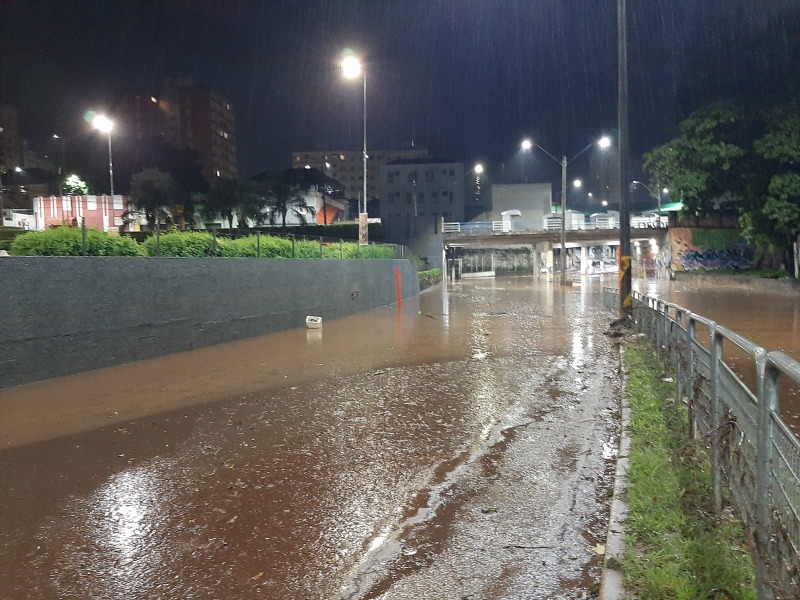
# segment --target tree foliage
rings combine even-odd
[[[147,169],[133,175],[131,179],[131,199],[136,208],[144,212],[149,225],[153,230],[157,216],[161,219],[172,207],[178,194],[177,187],[171,175],[156,169]]]
[[[274,226],[280,220],[281,226],[285,229],[287,215],[291,213],[304,225],[307,223],[309,215],[313,217],[315,213],[315,208],[308,204],[304,194],[309,190],[310,186],[301,182],[292,181],[291,173],[284,171],[274,173],[264,182],[267,204],[269,208],[269,223]]]
[[[655,181],[667,186],[673,195],[682,201],[685,213],[702,217],[723,208],[739,211],[741,224],[749,237],[761,245],[773,245],[781,249],[787,265],[791,262],[791,245],[800,232],[800,111],[797,106],[755,113],[730,102],[720,102],[698,109],[679,125],[679,136],[645,154],[644,163]]]
[[[230,228],[233,228],[233,219],[237,218],[239,228],[248,228],[248,220],[258,225],[263,224],[267,219],[264,209],[266,201],[262,190],[254,182],[232,178],[220,178],[215,182],[210,191],[206,196],[203,203],[203,216],[208,219],[219,218],[227,220]]]

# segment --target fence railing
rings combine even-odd
[[[633,292],[633,318],[637,328],[648,336],[660,353],[672,366],[676,374],[679,398],[687,403],[689,418],[688,437],[701,439],[710,445],[715,508],[721,509],[723,485],[728,488],[743,520],[754,535],[759,599],[797,598],[800,587],[800,439],[781,418],[781,400],[800,387],[800,363],[779,350],[769,352],[733,331],[678,305]],[[615,312],[620,305],[617,289],[604,288],[604,304]],[[725,349],[748,357],[748,364],[736,364],[736,371],[726,362]],[[755,385],[746,383],[745,373],[754,373]]]
[[[506,221],[443,222],[441,231],[446,234],[479,235],[493,233],[526,233],[548,231],[559,231],[561,227],[561,215],[552,215],[544,218],[538,222],[527,220],[515,219]],[[598,217],[587,220],[581,219],[567,219],[565,229],[569,231],[602,230],[619,230],[619,222],[612,217]],[[666,219],[632,216],[630,222],[630,227],[636,229],[667,229]]]

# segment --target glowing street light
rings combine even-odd
[[[535,146],[556,162],[560,164],[562,168],[561,203],[562,219],[561,217],[561,283],[566,284],[566,206],[567,184],[567,167],[569,163],[573,161],[596,144],[603,150],[611,146],[611,140],[607,135],[601,138],[588,144],[576,154],[568,161],[565,154],[560,160],[541,146],[533,141],[528,139],[523,140],[521,144],[522,150],[530,150]],[[581,187],[575,183],[581,180],[576,180],[573,183],[574,187]]]
[[[575,179],[572,183],[573,187],[576,189],[578,189],[582,187],[582,181],[579,179]]]
[[[359,221],[359,243],[368,244],[367,197],[368,190],[367,183],[367,163],[368,159],[367,146],[367,81],[366,72],[362,67],[361,61],[354,56],[348,55],[342,60],[341,65],[343,76],[349,79],[354,79],[360,76],[363,77],[363,211],[360,216]]]
[[[662,194],[668,194],[669,192],[668,188],[664,187],[658,194],[652,190],[652,189],[642,182],[634,179],[631,183],[633,187],[638,185],[646,189],[651,195],[657,199],[658,207],[658,213],[660,219],[661,203],[661,198]]]
[[[110,193],[113,203],[114,194],[113,167],[111,137],[111,132],[113,128],[113,123],[110,119],[103,115],[98,115],[93,118],[92,122],[93,126],[101,132],[106,133],[108,141],[109,176],[110,180]]]
[[[481,163],[477,163],[474,167],[473,170],[475,174],[479,175],[483,173],[484,169],[483,165]]]

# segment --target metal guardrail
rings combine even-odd
[[[733,331],[675,304],[633,292],[633,318],[639,330],[647,334],[663,357],[670,362],[677,376],[679,399],[686,399],[689,415],[689,438],[699,437],[710,442],[715,508],[721,509],[723,484],[729,489],[743,520],[754,534],[759,599],[797,598],[800,587],[800,440],[780,417],[782,386],[800,388],[800,363],[782,352],[769,352]],[[748,355],[751,362],[744,368],[752,368],[756,375],[756,390],[751,390],[725,361],[723,350],[728,343]],[[617,289],[604,288],[604,305],[615,312],[620,305]],[[709,334],[705,346],[697,335],[698,324]]]
[[[442,233],[455,233],[467,235],[476,235],[490,233],[526,233],[548,231],[559,231],[561,227],[561,220],[560,215],[543,217],[542,223],[516,219],[509,221],[446,222],[442,224]],[[619,230],[619,223],[614,218],[598,217],[587,221],[569,220],[566,224],[565,230],[570,231],[601,230]],[[631,217],[631,229],[667,229],[667,223],[663,220],[659,221],[644,217]]]

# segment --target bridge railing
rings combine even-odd
[[[510,221],[482,221],[460,222],[445,222],[442,226],[442,232],[446,234],[475,235],[514,233],[527,233],[549,231],[561,231],[561,220],[559,216],[548,216],[542,222],[526,221],[517,219]],[[619,230],[619,223],[613,218],[598,218],[590,221],[577,221],[567,222],[565,230],[570,231],[599,230]],[[666,229],[667,225],[663,220],[659,221],[644,217],[632,217],[631,222],[631,229]]]
[[[679,400],[686,400],[689,419],[687,437],[710,444],[715,508],[721,510],[723,485],[727,488],[743,520],[754,534],[760,599],[775,597],[794,597],[800,588],[800,437],[780,418],[781,402],[800,390],[800,363],[779,350],[769,352],[734,331],[678,305],[633,292],[633,318],[637,328],[648,336],[659,352],[672,366],[676,374]],[[617,289],[604,288],[604,304],[614,311],[620,306]],[[755,385],[745,383],[749,374],[754,374]],[[726,360],[723,349],[736,358]]]

